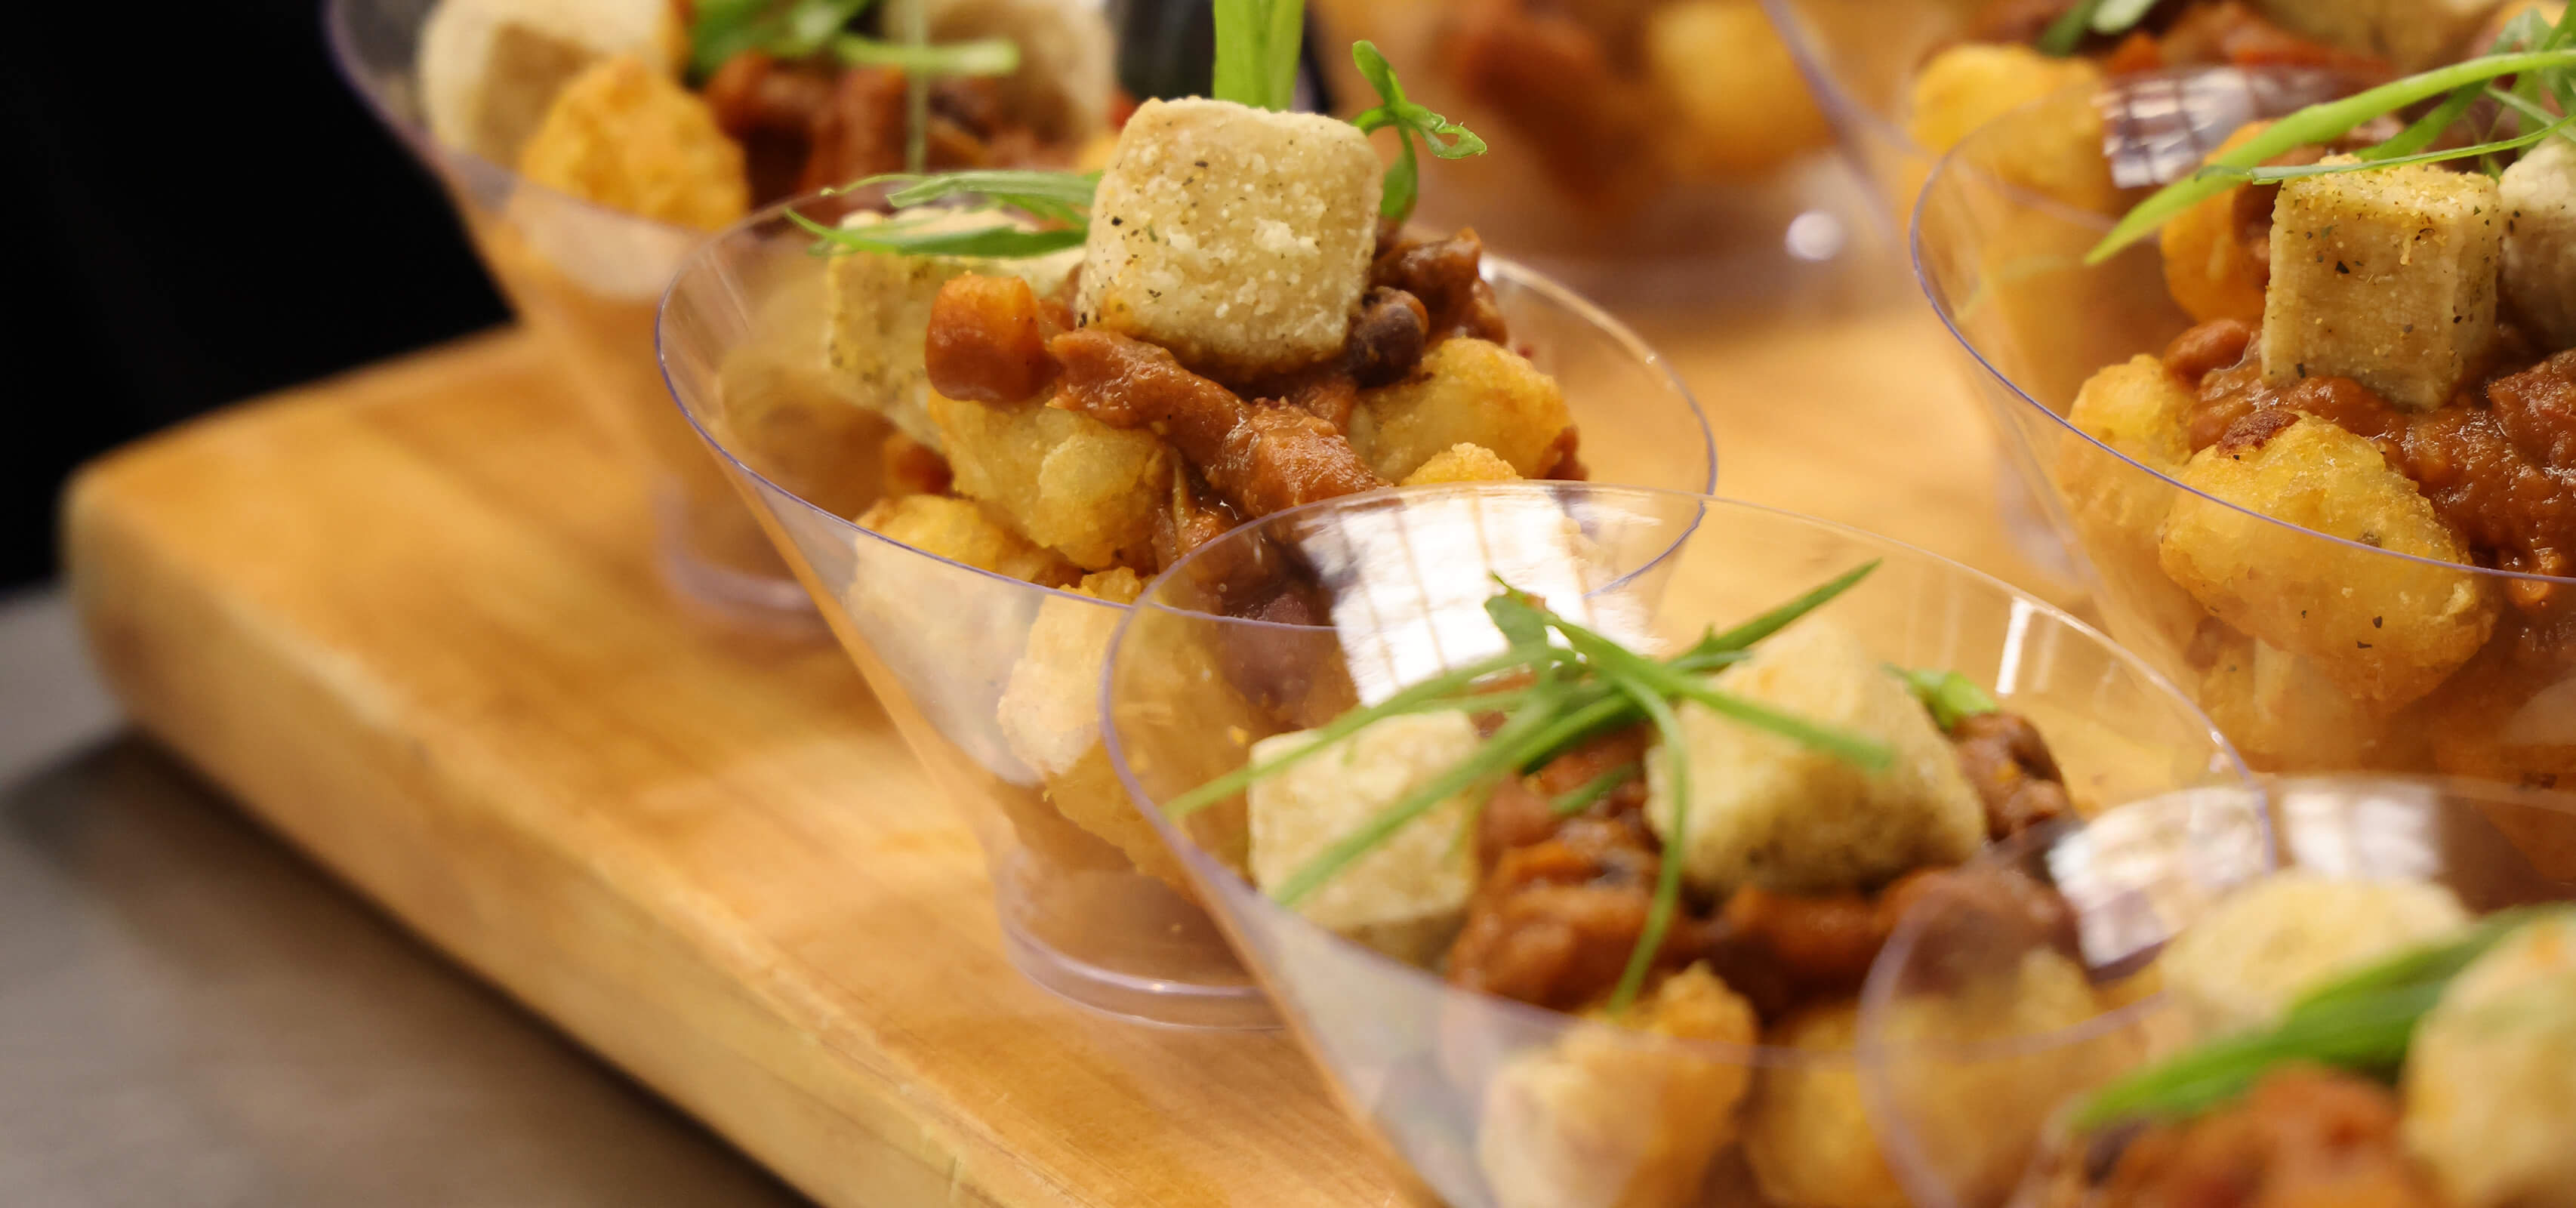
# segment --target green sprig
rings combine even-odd
[[[1008,75],[1018,70],[1022,52],[1013,41],[999,38],[940,44],[916,44],[885,41],[846,33],[829,42],[835,57],[847,65],[894,67],[916,76],[984,77]]]
[[[702,79],[739,54],[757,50],[790,60],[816,54],[874,4],[875,0],[752,0],[697,0],[690,29],[691,72]]]
[[[1210,96],[1273,111],[1287,111],[1294,106],[1296,75],[1302,47],[1304,0],[1214,0],[1214,60]]]
[[[1033,230],[1004,224],[963,230],[945,228],[929,220],[896,220],[856,227],[824,224],[795,211],[788,211],[789,220],[818,239],[816,254],[828,255],[858,252],[913,256],[944,256],[1007,259],[1036,257],[1082,246],[1086,238],[1084,231],[1067,229]]]
[[[1944,732],[1952,731],[1967,717],[2000,711],[2000,705],[1982,686],[1953,669],[1911,669],[1890,665],[1888,669],[1902,679]]]
[[[1400,222],[1410,216],[1419,195],[1419,162],[1415,147],[1417,137],[1437,158],[1453,160],[1479,155],[1488,150],[1485,141],[1464,126],[1408,99],[1392,66],[1371,42],[1355,41],[1351,52],[1356,66],[1381,97],[1382,104],[1351,119],[1364,133],[1388,128],[1397,131],[1400,158],[1386,173],[1382,187],[1381,217]]]

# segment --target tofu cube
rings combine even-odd
[[[2198,1035],[2212,1037],[2267,1027],[2302,994],[2333,978],[2415,944],[2432,941],[2465,925],[2469,917],[2448,888],[2422,881],[2335,879],[2295,869],[2273,874],[2234,893],[2168,945],[2162,960],[2163,982]]]
[[[2554,137],[2533,148],[2504,172],[2499,183],[2500,199],[2507,217],[2502,242],[2501,288],[2503,309],[2546,348],[2576,347],[2576,145]]]
[[[1148,101],[1131,117],[1120,136],[1096,194],[1078,301],[1079,322],[1161,344],[1192,369],[1236,380],[1307,365],[1340,355],[1364,287],[1374,247],[1381,174],[1378,158],[1363,134],[1347,123],[1317,115],[1268,112],[1221,100]]]
[[[1062,554],[1087,571],[1149,562],[1156,514],[1168,498],[1175,457],[1169,446],[1149,431],[1113,429],[1087,415],[1040,405],[998,406],[930,394],[929,416],[942,435],[956,492],[991,505],[1020,535]]]
[[[2431,1167],[2449,1202],[2467,1208],[2571,1208],[2576,1202],[2576,1093],[2576,920],[2562,915],[2535,920],[2515,930],[2458,974],[2417,1028],[2404,1072],[2405,1134],[2410,1150]]]
[[[1764,641],[1749,658],[1712,678],[1714,688],[1808,721],[1873,738],[1889,745],[1895,758],[1887,768],[1871,772],[1826,751],[1721,716],[1700,704],[1684,704],[1678,714],[1689,756],[1690,806],[1682,854],[1685,876],[1695,889],[1719,895],[1747,885],[1784,893],[1824,893],[1872,886],[1924,865],[1958,863],[1984,845],[1987,827],[1981,802],[1963,775],[1951,745],[1910,690],[1850,633],[1835,624],[1810,619]],[[1659,748],[1648,755],[1648,823],[1661,836],[1672,836],[1677,812],[1669,764]]]
[[[1390,716],[1361,729],[1334,748],[1252,784],[1248,792],[1253,880],[1266,892],[1274,892],[1318,856],[1409,794],[1472,756],[1482,740],[1463,711]],[[1409,823],[1295,904],[1295,910],[1319,924],[1410,962],[1431,958],[1461,924],[1476,882],[1475,845],[1463,832],[1473,824],[1473,790],[1445,800]],[[1264,738],[1250,749],[1254,764],[1280,758],[1314,741],[1314,731],[1300,731]]]
[[[424,118],[438,143],[507,166],[516,164],[521,147],[537,128],[563,85],[597,61],[619,55],[635,55],[667,74],[675,73],[686,50],[686,36],[667,0],[442,0],[423,22],[417,70]]]
[[[1350,424],[1349,442],[1374,471],[1391,482],[1404,482],[1438,457],[1463,443],[1478,446],[1503,461],[1521,478],[1541,478],[1553,471],[1565,450],[1560,441],[1572,420],[1558,383],[1515,352],[1488,341],[1453,337],[1432,348],[1408,379],[1362,392]]]
[[[2495,337],[2501,240],[2505,225],[2497,183],[2481,174],[2451,172],[2426,164],[2296,178],[2281,187],[2271,235],[2271,274],[2263,321],[2264,377],[2277,386],[2317,375],[2353,378],[2402,409],[2427,410],[2447,403]]]
[[[826,356],[844,392],[887,417],[910,438],[945,454],[943,435],[929,417],[924,348],[933,302],[944,283],[962,275],[1020,276],[1042,297],[1057,291],[1082,258],[1078,248],[1046,256],[1011,260],[944,256],[908,256],[859,251],[833,256],[826,270],[827,313]],[[994,213],[952,211],[915,211],[902,219],[932,229],[980,230],[1001,221]],[[885,215],[859,212],[843,220],[844,228],[859,228],[888,221]]]
[[[2469,43],[2489,14],[2498,7],[2497,0],[2256,0],[2254,7],[2270,20],[2292,31],[2340,48],[2385,59],[2402,72],[2416,72],[2445,63],[2471,48]]]

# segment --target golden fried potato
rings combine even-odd
[[[1408,380],[1362,392],[1348,432],[1351,443],[1377,474],[1393,482],[1403,482],[1435,458],[1463,443],[1477,445],[1502,459],[1521,478],[1540,478],[1552,471],[1562,451],[1558,440],[1571,419],[1557,382],[1511,350],[1485,340],[1453,337],[1433,348]]]
[[[2127,362],[2107,367],[2085,382],[2066,417],[2077,429],[2139,464],[2134,465],[2081,438],[2066,437],[2053,470],[2084,552],[2105,584],[2108,609],[2133,615],[2176,652],[2188,643],[2206,611],[2164,573],[2157,558],[2162,526],[2177,491],[2157,474],[2178,474],[2190,456],[2188,418],[2196,397],[2152,355],[2142,354]]]
[[[2407,478],[2388,465],[2374,444],[2321,419],[2300,417],[2268,432],[2241,425],[2227,438],[2193,456],[2181,482],[2209,496],[2178,495],[2166,524],[2160,559],[2167,573],[2218,617],[2261,642],[2314,659],[2318,671],[2372,711],[2387,712],[2425,695],[2479,650],[2496,621],[2497,602],[2467,566],[2469,550]],[[2363,548],[2322,540],[2317,534],[2342,538]],[[2382,556],[2377,550],[2410,555],[2427,561]]]
[[[1951,149],[1973,131],[2010,110],[2101,79],[2100,68],[2081,58],[2052,58],[2025,46],[1964,42],[1934,56],[1914,79],[1906,129],[1919,146],[1936,156]],[[2058,97],[2055,111],[2020,125],[2021,137],[1983,142],[1974,167],[2092,213],[2115,209],[2116,189],[2102,153],[2102,119],[2088,97]]]
[[[1434,456],[1416,469],[1399,484],[1405,486],[1420,486],[1463,483],[1519,480],[1520,476],[1507,461],[1479,445],[1461,442]]]
[[[2320,671],[2315,661],[2242,635],[2213,621],[2217,651],[2199,677],[2193,697],[2252,767],[2267,772],[2318,771],[2407,766],[2406,744],[2389,716],[2365,708]]]
[[[2200,201],[2169,221],[2159,233],[2164,278],[2174,301],[2198,323],[2228,317],[2256,324],[2262,320],[2265,302],[2264,291],[2270,274],[2268,256],[2259,256],[2242,240],[2236,213],[2240,197],[2249,186],[2240,184]],[[2270,122],[2253,122],[2233,133],[2213,155],[2233,148],[2267,128]]]
[[[2547,665],[2526,668],[2515,665],[2513,635],[2500,633],[2485,652],[2423,703],[2423,712],[2429,717],[2434,764],[2446,774],[2543,790],[2576,790],[2576,677],[2566,669]],[[2538,872],[2559,880],[2576,879],[2576,815],[2500,801],[2483,807],[2491,824],[2508,836]]]
[[[1078,580],[1081,571],[1054,553],[1034,545],[996,521],[971,500],[929,495],[910,495],[880,500],[857,519],[860,526],[925,552],[988,571],[1048,586],[1062,586]]]
[[[1519,1055],[1497,1073],[1486,1093],[1477,1142],[1478,1160],[1501,1208],[1678,1208],[1695,1202],[1710,1162],[1735,1136],[1734,1110],[1751,1080],[1747,1066],[1641,1040],[1605,1024],[1571,1029],[1552,1047]],[[1669,978],[1640,1005],[1635,1028],[1659,1036],[1744,1047],[1756,1042],[1757,1023],[1750,1005],[1700,964]]]
[[[1742,1124],[1745,1154],[1760,1190],[1771,1202],[1811,1208],[1906,1208],[1909,1202],[1882,1157],[1863,1104],[1855,1066],[1849,1058],[1857,1038],[1857,1005],[1846,1001],[1807,1008],[1774,1028],[1767,1043],[1795,1050],[1807,1062],[1764,1067]]]
[[[749,192],[742,148],[719,129],[709,106],[670,77],[628,54],[599,61],[566,84],[520,152],[519,169],[528,179],[574,197],[653,220],[704,230],[725,227],[748,212]]]
[[[1755,0],[1679,0],[1654,9],[1646,21],[1644,48],[1649,78],[1676,121],[1662,130],[1665,154],[1682,172],[1749,176],[1776,167],[1805,151],[1831,144],[1833,129],[1811,95],[1793,56]]]
[[[1173,450],[1148,430],[1115,430],[1087,415],[1042,405],[1000,406],[949,399],[929,394],[929,416],[939,430],[958,493],[992,504],[1024,537],[1055,550],[1088,571],[1149,562],[1155,513],[1167,500],[1174,464]]]

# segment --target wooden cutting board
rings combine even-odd
[[[669,603],[648,568],[641,484],[576,417],[568,390],[528,335],[502,331],[231,409],[113,454],[77,477],[65,508],[71,579],[103,673],[133,715],[302,849],[433,942],[828,1205],[1360,1205],[1396,1202],[1399,1185],[1282,1033],[1192,1033],[1126,1024],[1066,1005],[1021,980],[1002,957],[977,851],[959,817],[936,797],[837,648],[716,632]],[[1992,454],[1927,315],[1910,308],[1832,327],[1660,333],[1715,418],[1728,493],[1866,524],[2012,576],[2018,569],[1995,517]]]

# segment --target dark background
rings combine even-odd
[[[68,471],[96,452],[225,402],[316,377],[495,323],[505,315],[435,186],[336,76],[323,49],[318,0],[159,0],[130,4],[89,2],[11,5],[9,62],[0,69],[0,128],[7,285],[16,317],[1,324],[11,434],[0,437],[0,589],[53,574],[55,501]]]

